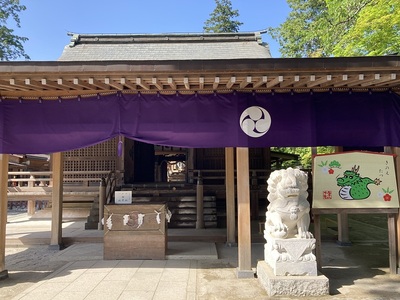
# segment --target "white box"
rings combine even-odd
[[[132,191],[115,191],[115,204],[131,204],[132,202]]]

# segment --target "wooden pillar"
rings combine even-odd
[[[7,203],[8,205],[7,197],[8,175],[8,161],[9,159],[8,154],[0,154],[0,279],[8,278],[8,272],[5,267],[5,252],[6,234],[7,212]]]
[[[400,196],[400,148],[398,147],[394,147],[390,149],[390,152],[385,146],[385,152],[387,153],[391,153],[396,155],[394,162],[395,162],[395,167],[397,183],[398,193]],[[396,230],[396,237],[395,242],[397,250],[396,252],[397,268],[397,274],[400,274],[400,221],[399,212],[396,217],[396,226],[395,224]]]
[[[106,202],[106,182],[105,178],[102,178],[100,182],[99,193],[99,215],[98,230],[103,230],[104,226],[102,221],[104,217],[104,206]]]
[[[187,162],[186,166],[187,178],[186,178],[188,183],[193,183],[194,181],[193,177],[194,177],[193,171],[194,167],[194,150],[193,148],[189,148],[187,151]]]
[[[197,218],[196,225],[196,229],[204,229],[204,194],[203,181],[202,176],[200,170],[198,173],[198,177],[196,189],[196,214]]]
[[[316,246],[315,251],[317,266],[318,270],[320,270],[321,272],[322,266],[322,256],[321,251],[322,247],[321,238],[321,229],[320,214],[316,213],[315,212],[313,216],[314,220],[314,237],[316,240]]]
[[[249,152],[248,148],[237,148],[236,152],[237,154],[237,188],[238,210],[238,269],[237,274],[238,278],[246,278],[255,277],[251,267],[251,240],[250,203],[249,170]]]
[[[250,190],[251,198],[250,196],[251,205],[250,210],[251,208],[251,219],[254,220],[259,220],[259,191],[257,175],[256,171],[252,171],[251,178],[251,185]]]
[[[236,245],[236,214],[235,203],[234,168],[234,148],[225,148],[225,178],[226,196],[226,217],[227,235],[227,239],[226,243],[228,246],[232,246]]]
[[[51,232],[50,249],[56,249],[60,250],[63,248],[62,241],[62,221],[63,199],[63,154],[60,152],[52,154],[52,177],[53,181],[52,194],[52,215]]]
[[[393,274],[397,274],[397,269],[398,271],[397,264],[397,259],[396,230],[396,218],[399,214],[390,214],[390,213],[387,215],[388,219],[388,229],[389,235],[388,239],[389,245],[389,261],[390,273]]]
[[[351,242],[349,236],[349,229],[348,218],[348,214],[344,212],[337,214],[338,234],[338,244],[342,246],[350,246],[351,244]]]
[[[337,214],[338,235],[338,244],[342,246],[350,246],[351,244],[349,233],[348,214],[344,212]],[[335,147],[335,152],[343,152],[343,147]]]

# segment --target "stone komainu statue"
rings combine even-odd
[[[267,209],[264,236],[267,242],[264,246],[264,254],[265,260],[272,268],[276,276],[299,275],[317,275],[316,258],[313,252],[316,241],[308,230],[310,223],[310,206],[307,200],[308,193],[307,174],[299,169],[289,168],[272,172],[267,182],[269,194],[268,199],[270,203]]]
[[[269,237],[276,238],[313,238],[313,236],[308,230],[310,223],[310,206],[307,200],[308,193],[307,190],[308,186],[307,181],[308,176],[305,172],[298,169],[289,168],[287,169],[279,170],[272,172],[268,180],[268,199],[270,203],[267,209],[264,236],[267,241]]]

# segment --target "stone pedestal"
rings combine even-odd
[[[301,239],[293,238],[289,239],[273,238],[269,237],[264,247],[264,254],[265,260],[271,267],[275,275],[280,276],[285,276],[289,275],[294,276],[317,276],[317,269],[316,258],[312,251],[315,247],[316,240],[314,238],[310,239]]]
[[[277,296],[282,295],[289,296],[318,296],[329,295],[329,282],[328,278],[321,274],[314,276],[276,276],[270,266],[264,261],[260,261],[257,265],[257,276],[259,281],[265,289],[269,296]]]
[[[300,296],[320,296],[329,294],[329,280],[323,274],[318,274],[316,260],[313,250],[315,247],[316,240],[314,238],[306,239],[295,238],[283,239],[266,236],[267,242],[264,247],[265,260],[257,263],[257,275],[260,282],[263,285],[269,296],[281,295]]]

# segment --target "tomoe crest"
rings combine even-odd
[[[271,124],[271,117],[267,110],[259,106],[251,106],[243,111],[240,117],[240,126],[243,132],[247,135],[254,138],[258,138],[262,136],[267,133],[270,128]]]

